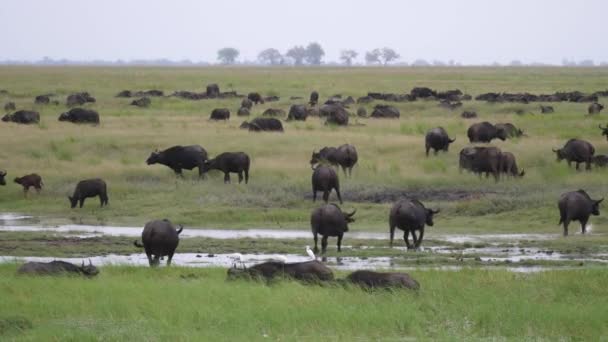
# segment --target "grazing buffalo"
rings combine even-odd
[[[576,139],[569,139],[562,149],[552,149],[556,154],[558,162],[565,159],[570,167],[572,162],[576,162],[576,170],[579,170],[579,163],[586,163],[586,168],[587,170],[591,169],[592,158],[595,152],[595,149],[592,144],[584,140]]]
[[[546,114],[550,113],[554,113],[554,109],[553,106],[548,106],[540,105],[541,113]]]
[[[66,274],[83,275],[89,277],[95,276],[100,272],[89,259],[89,265],[85,265],[84,260],[81,266],[74,265],[74,264],[62,261],[54,261],[46,263],[42,262],[28,262],[21,266],[17,271],[18,274],[23,275],[68,275]]]
[[[72,196],[68,196],[71,206],[71,208],[75,208],[77,203],[79,202],[79,207],[82,208],[86,198],[99,196],[101,204],[101,207],[108,205],[107,186],[105,181],[101,179],[97,178],[98,179],[89,179],[80,181],[77,185]]]
[[[233,267],[228,270],[228,279],[232,280],[242,278],[271,281],[276,278],[289,278],[307,282],[330,281],[334,279],[333,272],[329,268],[319,261],[314,260],[305,262],[287,263],[272,261],[266,262],[242,269]]]
[[[595,156],[594,156],[592,161],[596,167],[607,167],[608,165],[608,155],[597,155]]]
[[[267,118],[259,117],[254,119],[249,122],[245,121],[241,124],[240,129],[247,129],[250,131],[259,132],[263,131],[278,132],[283,132],[283,127],[281,121],[275,118]]]
[[[348,144],[344,144],[337,148],[333,147],[324,147],[318,152],[313,151],[310,163],[313,166],[321,162],[327,162],[335,166],[341,166],[346,177],[348,169],[348,174],[352,176],[352,169],[358,161],[358,156],[356,148],[352,145]]]
[[[138,241],[133,242],[135,246],[144,249],[151,267],[158,266],[160,262],[159,259],[167,255],[167,266],[170,266],[175,251],[179,243],[179,234],[183,231],[183,226],[180,225],[178,230],[167,218],[162,220],[156,220],[148,222],[144,227],[141,238],[143,244],[139,244]]]
[[[400,117],[400,113],[398,109],[396,107],[388,105],[383,105],[379,104],[374,107],[374,109],[371,114],[370,117],[375,118],[398,118]]]
[[[4,106],[4,110],[7,112],[16,110],[16,106],[14,102],[7,102]]]
[[[333,204],[326,204],[313,210],[311,214],[311,226],[315,245],[314,252],[318,253],[317,236],[318,234],[322,236],[322,253],[324,254],[327,248],[327,241],[328,237],[337,237],[337,249],[339,253],[341,250],[341,244],[344,233],[348,231],[348,223],[352,223],[356,220],[353,217],[356,211],[356,210],[350,213],[344,213],[337,205]]]
[[[7,172],[3,170],[0,170],[0,185],[4,186],[5,185],[6,185],[5,177],[7,174]]]
[[[230,112],[229,109],[225,108],[217,108],[212,111],[212,112],[209,119],[212,120],[229,120],[230,116]]]
[[[68,111],[61,114],[58,119],[60,121],[66,121],[78,124],[80,123],[84,123],[99,124],[100,120],[98,112],[92,110],[81,108],[73,108]]]
[[[499,179],[502,168],[502,154],[501,150],[495,147],[466,147],[460,151],[459,158],[459,170],[466,169],[481,176],[484,172],[487,178],[491,173],[494,177],[496,182]]]
[[[604,108],[605,107],[601,104],[596,102],[594,103],[592,103],[588,108],[588,114],[599,114]]]
[[[599,215],[599,205],[603,200],[603,198],[599,200],[592,200],[588,194],[583,190],[579,190],[562,194],[558,202],[558,206],[560,213],[560,219],[559,224],[563,224],[564,229],[563,233],[564,237],[568,235],[568,227],[571,221],[579,221],[581,224],[582,234],[586,234],[586,225],[590,215]]]
[[[449,145],[455,141],[455,139],[450,139],[446,131],[443,127],[438,127],[432,129],[428,131],[425,137],[425,144],[426,156],[428,156],[431,147],[434,151],[435,156],[439,150],[447,152],[449,148]]]
[[[249,176],[250,160],[249,156],[243,152],[224,152],[212,159],[205,161],[203,169],[205,173],[213,169],[222,171],[224,174],[224,183],[230,183],[230,177],[229,173],[238,173],[239,183],[241,183],[243,179],[243,172],[244,174],[245,184],[247,184]]]
[[[410,95],[414,97],[415,98],[427,98],[434,97],[438,94],[433,90],[427,87],[415,87],[410,91]]]
[[[338,176],[334,170],[330,167],[324,165],[320,165],[313,169],[312,182],[313,198],[313,202],[316,202],[317,191],[323,191],[323,199],[327,204],[328,202],[329,195],[333,188],[335,190],[338,198],[341,205],[343,203],[342,200],[339,188],[339,180]]]
[[[218,85],[216,84],[210,84],[206,86],[206,94],[208,97],[213,98],[218,97],[220,94],[220,89]]]
[[[275,102],[280,100],[280,97],[273,95],[265,97],[264,96],[264,101],[269,102]]]
[[[512,124],[510,123],[498,123],[494,126],[500,131],[504,131],[506,135],[507,138],[512,137],[519,137],[525,135],[523,131]]]
[[[400,272],[379,272],[364,270],[360,270],[354,272],[347,276],[346,280],[363,288],[369,289],[380,288],[386,289],[395,288],[405,288],[414,290],[418,290],[420,286],[418,282],[412,278],[409,274]]]
[[[474,111],[463,111],[463,113],[461,115],[462,118],[468,119],[477,118],[478,116],[476,112]]]
[[[78,93],[71,94],[67,97],[66,101],[66,105],[70,107],[75,106],[81,106],[88,102],[94,103],[97,100],[93,97],[87,92],[82,92]]]
[[[248,98],[243,98],[241,102],[241,106],[242,108],[246,108],[250,110],[253,106],[253,101]]]
[[[605,135],[608,142],[608,126],[604,127],[601,127],[601,124],[597,126],[600,126],[598,127],[602,130],[602,134],[604,137]]]
[[[253,92],[248,94],[247,98],[257,105],[258,103],[264,104],[264,100],[260,94],[256,92]]]
[[[3,117],[1,121],[8,122],[12,122],[22,124],[32,124],[39,123],[40,120],[40,116],[38,112],[25,110],[20,110],[12,114],[8,114]]]
[[[28,192],[30,187],[34,187],[39,194],[41,190],[43,185],[43,184],[41,176],[35,173],[31,174],[29,174],[22,177],[18,177],[14,179],[14,182],[23,186],[24,195],[27,195]]]
[[[50,102],[50,97],[47,95],[40,95],[35,97],[35,104],[49,104]]]
[[[132,101],[130,104],[131,105],[139,107],[149,107],[151,103],[151,101],[149,97],[143,97]]]
[[[250,114],[250,109],[249,109],[246,107],[240,107],[237,112],[237,116],[249,116]]]
[[[160,164],[164,165],[172,169],[177,176],[182,176],[182,169],[191,170],[198,167],[200,179],[204,177],[204,163],[208,158],[207,151],[199,145],[182,146],[178,145],[169,148],[163,151],[153,151],[146,161],[147,165]]]
[[[467,135],[471,143],[476,142],[489,142],[492,140],[497,138],[504,141],[507,137],[507,134],[504,130],[497,127],[488,122],[483,122],[479,123],[476,123],[470,126],[467,132]]]
[[[433,218],[435,214],[439,213],[439,210],[427,209],[422,203],[415,199],[409,199],[405,198],[396,202],[390,211],[389,217],[390,235],[390,246],[392,247],[393,243],[395,228],[398,228],[404,231],[404,240],[408,249],[418,248],[422,242],[424,234],[425,225],[432,226],[434,225]],[[411,233],[413,240],[413,245],[410,244],[409,239],[409,234]],[[419,236],[416,236],[416,231],[419,231]]]
[[[275,108],[267,108],[262,114],[263,116],[274,117],[284,117],[286,114],[284,110],[283,109]]]
[[[319,112],[321,117],[326,117],[326,121],[325,124],[331,124],[335,125],[344,126],[348,125],[349,119],[349,114],[343,106],[336,104],[332,105],[324,105],[320,108]]]
[[[517,165],[515,156],[509,152],[501,152],[501,172],[509,176],[516,177],[522,177],[525,175],[525,171],[522,169],[520,172]]]
[[[312,91],[310,95],[309,105],[314,106],[318,103],[319,99],[319,93],[316,91]]]
[[[124,91],[120,91],[116,96],[116,97],[123,98],[129,98],[133,96],[133,93],[129,90],[122,90]]]
[[[308,115],[307,109],[305,105],[292,105],[290,108],[289,113],[287,119],[288,120],[305,121]]]

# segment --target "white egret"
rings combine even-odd
[[[244,258],[242,254],[240,253],[233,253],[230,257],[233,261],[233,263],[234,267],[239,262],[242,267],[246,266],[244,264]]]
[[[306,252],[308,255],[312,260],[316,260],[316,257],[314,253],[310,248],[310,246],[306,246]]]

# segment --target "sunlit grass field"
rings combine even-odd
[[[276,107],[288,110],[291,104],[306,102],[312,89],[319,91],[322,101],[334,94],[357,97],[366,95],[368,91],[403,93],[418,85],[440,90],[459,89],[474,96],[489,91],[545,93],[576,90],[592,92],[608,88],[608,69],[602,68],[335,68],[89,68],[67,67],[0,67],[0,89],[8,90],[8,95],[0,95],[0,104],[15,101],[18,109],[33,109],[41,112],[41,124],[32,126],[0,122],[0,168],[8,171],[8,186],[0,188],[0,209],[5,212],[20,212],[44,217],[48,222],[64,222],[142,225],[149,219],[166,217],[191,227],[238,228],[309,228],[309,213],[317,204],[312,204],[309,161],[312,150],[347,143],[357,146],[360,161],[349,180],[340,172],[345,209],[357,208],[357,220],[351,230],[386,231],[389,203],[371,203],[364,199],[395,191],[422,193],[436,191],[424,202],[443,211],[436,218],[435,232],[487,233],[516,232],[560,232],[556,202],[562,192],[584,188],[595,198],[606,196],[608,170],[577,172],[564,163],[557,163],[551,149],[562,146],[567,139],[577,137],[592,141],[598,153],[608,153],[608,145],[597,126],[607,122],[604,113],[593,117],[586,115],[588,104],[554,103],[555,114],[540,114],[539,104],[490,104],[474,101],[465,101],[462,109],[451,111],[438,107],[436,100],[393,104],[402,112],[399,120],[350,119],[357,126],[343,127],[324,126],[322,119],[310,118],[305,122],[284,122],[285,134],[251,133],[237,128],[244,119],[236,116],[241,99],[191,101],[173,97],[153,98],[151,108],[129,106],[131,99],[115,98],[118,91],[159,89],[170,95],[175,90],[203,91],[208,83],[218,83],[222,91],[234,90],[243,95],[255,90],[263,95],[278,95],[282,100],[254,107],[252,115],[260,115],[265,108]],[[516,155],[519,166],[526,170],[526,177],[520,180],[506,179],[497,184],[492,180],[458,172],[458,151],[469,143],[465,131],[471,123],[486,120],[492,122],[511,122],[525,131],[529,137],[492,143]],[[214,172],[204,181],[197,181],[196,172],[185,171],[185,179],[177,179],[170,169],[160,165],[148,166],[144,163],[151,151],[176,145],[200,144],[213,156],[225,151],[244,151],[252,157],[249,185],[237,184],[234,173],[232,185],[224,185],[221,174]],[[98,102],[84,106],[99,111],[102,124],[96,127],[59,122],[56,118],[65,110],[66,95],[77,91],[88,91]],[[68,197],[78,180],[100,176],[109,184],[110,207],[100,209],[98,199],[88,199],[83,209],[69,209]],[[424,135],[427,130],[442,125],[456,141],[448,152],[426,158],[424,154]],[[31,172],[41,173],[46,185],[41,195],[31,194],[27,199],[12,178]],[[208,118],[213,108],[228,107],[233,114],[228,122],[211,122]],[[34,96],[54,92],[61,105],[34,105]],[[593,232],[608,232],[608,219],[602,216],[592,218]],[[475,195],[454,202],[448,195],[454,191],[471,191]],[[469,120],[460,118],[461,111],[477,110],[479,119]],[[364,107],[370,112],[377,101]],[[349,110],[354,114],[359,106],[354,104]],[[302,96],[302,100],[288,100],[293,96]],[[523,108],[525,115],[514,114]]]

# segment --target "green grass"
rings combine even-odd
[[[271,285],[245,281],[225,282],[225,270],[180,268],[156,269],[121,267],[105,267],[95,280],[66,277],[15,277],[16,265],[0,265],[0,340],[181,340],[213,340],[224,341],[247,340],[355,340],[406,340],[410,339],[457,340],[469,339],[534,340],[602,340],[608,336],[608,326],[605,321],[608,311],[605,287],[608,277],[607,272],[596,270],[545,272],[534,274],[515,274],[507,272],[466,270],[457,272],[419,271],[411,274],[422,285],[419,292],[403,290],[367,292],[354,287],[326,286],[307,286],[288,281],[278,282]]]

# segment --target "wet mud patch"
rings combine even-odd
[[[356,187],[344,192],[343,197],[345,201],[373,203],[392,203],[403,197],[414,198],[423,201],[445,202],[462,201],[478,199],[488,195],[493,195],[497,192],[459,189],[412,189],[380,188]]]

